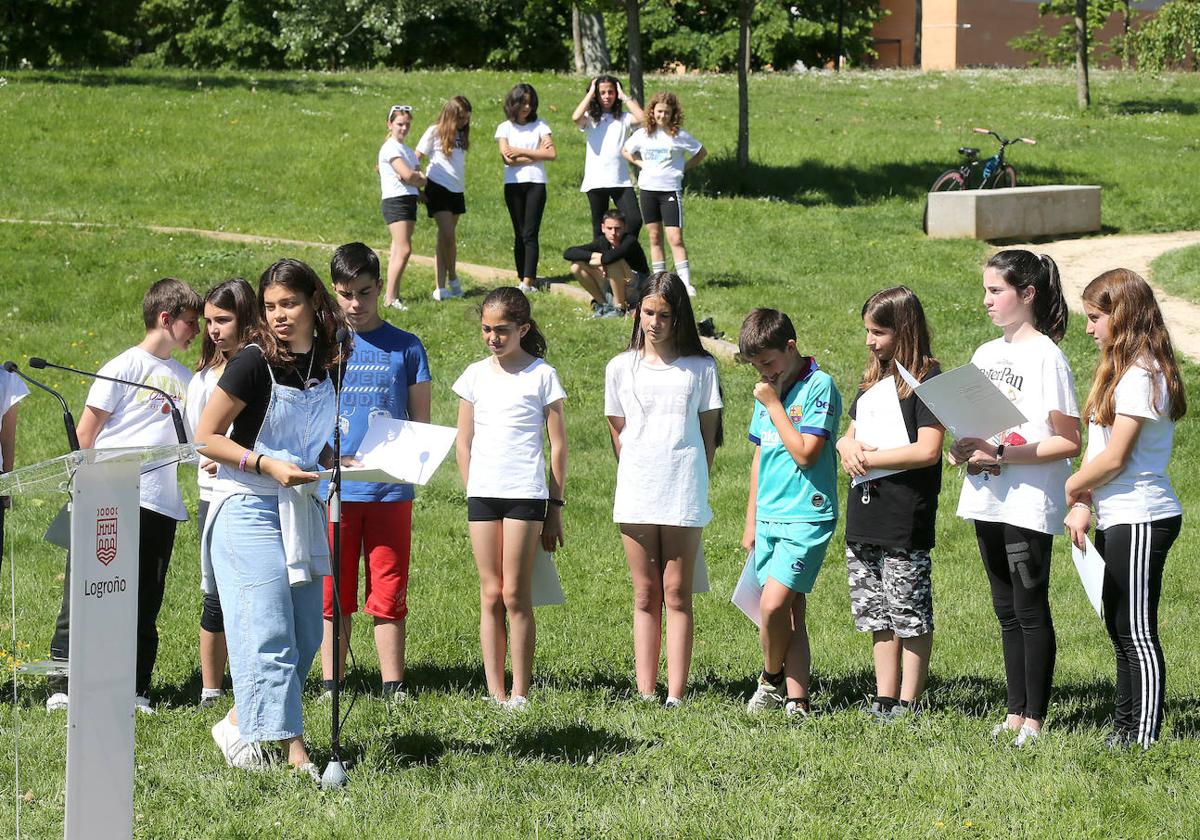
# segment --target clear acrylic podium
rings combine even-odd
[[[140,475],[154,469],[175,469],[176,464],[193,458],[198,448],[190,443],[150,447],[81,450],[0,476],[0,495],[23,496],[70,494],[70,618],[71,626],[65,818],[64,836],[68,838],[132,838],[134,759],[134,696],[138,578]]]

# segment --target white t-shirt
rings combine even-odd
[[[1133,366],[1122,375],[1114,394],[1116,413],[1145,419],[1124,468],[1117,476],[1093,491],[1093,501],[1096,509],[1099,529],[1121,524],[1143,523],[1180,515],[1183,510],[1166,473],[1173,443],[1174,421],[1170,420],[1165,377],[1159,370],[1152,373],[1140,366]],[[1087,460],[1092,461],[1106,448],[1112,429],[1089,421]],[[1158,405],[1154,405],[1152,387],[1156,379],[1159,389]]]
[[[474,408],[474,428],[467,488],[467,496],[515,499],[548,499],[542,431],[545,425],[545,408],[567,397],[555,370],[542,359],[536,359],[526,368],[515,374],[506,373],[489,357],[471,364],[451,387],[461,399],[471,402]]]
[[[1055,435],[1049,415],[1054,410],[1068,417],[1079,417],[1072,372],[1064,353],[1049,337],[1039,333],[1034,338],[1010,343],[1000,337],[977,348],[972,360],[1017,407],[1027,419],[1026,423],[1002,433],[996,440],[1009,445],[1039,442]],[[1071,460],[1065,459],[1039,464],[1004,464],[999,475],[965,475],[957,512],[964,519],[1004,523],[1053,535],[1062,533],[1065,514],[1065,483],[1071,472]]]
[[[613,358],[606,367],[605,416],[624,417],[613,514],[614,522],[703,527],[713,518],[708,499],[708,464],[698,414],[722,407],[715,359],[707,356],[684,356],[667,365],[648,364],[638,351],[627,351]]]
[[[551,129],[545,121],[539,119],[521,126],[507,120],[500,124],[495,131],[494,140],[505,139],[511,148],[532,150],[539,148],[543,137],[551,134]],[[504,166],[504,184],[527,183],[548,183],[543,162],[539,160],[531,163]]]
[[[404,144],[398,142],[393,137],[388,137],[381,147],[378,157],[378,163],[381,186],[381,195],[382,199],[408,195],[415,196],[419,193],[417,188],[403,182],[392,166],[392,161],[398,157],[412,170],[416,171],[419,167],[415,152]]]
[[[0,420],[15,405],[29,394],[28,388],[22,379],[16,375],[0,369]],[[0,464],[3,464],[3,451],[0,447]]]
[[[190,434],[194,440],[198,422],[208,401],[217,385],[223,368],[219,369],[209,367],[193,376],[187,387],[185,418],[188,424]],[[211,501],[215,477],[211,476],[202,468],[198,468],[198,478],[199,496],[202,501]],[[201,465],[207,460],[201,451],[199,456]]]
[[[594,189],[632,186],[628,163],[621,153],[622,147],[637,121],[631,113],[624,111],[617,120],[609,113],[602,113],[599,122],[593,122],[589,117],[585,126],[580,129],[586,136],[585,170],[580,190],[584,192]]]
[[[456,135],[455,147],[449,156],[442,150],[436,123],[426,129],[417,144],[416,151],[430,160],[424,173],[429,180],[452,192],[465,193],[465,150],[459,145],[461,133]]]
[[[640,128],[626,141],[624,147],[631,155],[640,153],[643,163],[639,170],[638,179],[639,187],[644,190],[675,192],[681,190],[686,159],[684,155],[693,156],[702,148],[702,143],[681,128],[674,138],[664,130],[647,133],[646,128]]]
[[[95,448],[147,447],[178,442],[168,406],[162,396],[150,391],[96,379],[89,391],[85,404],[111,414],[97,436]],[[154,386],[168,393],[182,413],[186,413],[187,387],[192,377],[191,371],[174,359],[161,359],[138,347],[132,347],[107,363],[99,370],[100,374]],[[176,465],[169,465],[144,473],[141,477],[140,506],[180,521],[186,521],[188,517],[179,491]]]

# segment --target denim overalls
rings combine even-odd
[[[247,742],[281,740],[302,735],[301,690],[322,638],[322,576],[329,574],[329,551],[324,507],[316,495],[317,481],[290,489],[252,471],[256,455],[251,455],[244,472],[221,464],[214,487],[214,498],[202,542],[202,566],[211,567],[221,599],[240,735]],[[335,394],[331,377],[305,391],[278,384],[268,366],[272,384],[268,409],[252,451],[314,471],[319,456],[334,430]]]

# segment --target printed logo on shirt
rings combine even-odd
[[[663,162],[669,159],[670,155],[670,150],[665,148],[646,147],[640,150],[644,160],[652,162]]]
[[[1023,375],[1015,373],[1011,366],[1007,365],[999,369],[988,369],[984,371],[985,375],[994,382],[1006,385],[1013,390],[1009,392],[1010,399],[1013,395],[1013,391],[1018,392],[1023,389]]]
[[[811,502],[814,508],[820,508],[824,506],[825,502],[825,497],[820,493],[814,493],[811,498]]]
[[[790,421],[792,422],[793,426],[801,426],[803,412],[801,406],[797,405],[792,405],[789,409],[788,413]]]
[[[818,398],[814,400],[815,407],[819,413],[822,413],[827,415],[831,413],[831,406],[830,402]]]

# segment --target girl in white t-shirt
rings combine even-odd
[[[435,289],[431,296],[436,302],[463,295],[456,271],[456,229],[460,216],[466,212],[465,197],[465,157],[469,147],[471,104],[465,96],[456,95],[445,103],[436,122],[424,131],[415,149],[419,162],[427,163],[425,173],[427,180],[424,191],[427,214],[437,225],[437,239],[435,255]]]
[[[622,149],[630,132],[644,122],[645,116],[639,104],[625,93],[616,77],[605,74],[593,78],[586,93],[572,115],[573,122],[586,136],[586,152],[584,174],[580,190],[587,194],[595,239],[601,236],[602,221],[611,201],[625,216],[625,236],[637,237],[643,224],[637,198]]]
[[[699,164],[707,156],[707,151],[699,141],[682,128],[683,108],[675,94],[668,92],[659,92],[650,99],[645,112],[645,126],[634,133],[626,142],[622,150],[624,158],[639,169],[638,182],[642,215],[649,233],[651,248],[652,272],[664,271],[666,267],[663,234],[665,228],[667,241],[671,247],[675,272],[682,280],[690,297],[696,294],[691,282],[687,250],[683,240],[682,186],[684,173]]]
[[[1100,351],[1100,358],[1084,409],[1089,422],[1087,454],[1079,470],[1066,482],[1065,491],[1071,507],[1065,522],[1075,545],[1084,549],[1093,507],[1097,515],[1096,548],[1106,561],[1102,592],[1104,621],[1116,655],[1117,677],[1114,729],[1106,745],[1119,749],[1135,743],[1146,749],[1157,740],[1161,726],[1165,685],[1165,662],[1158,634],[1158,608],[1166,557],[1182,526],[1182,507],[1167,476],[1175,422],[1186,414],[1185,389],[1166,326],[1151,288],[1139,275],[1126,269],[1115,269],[1099,275],[1082,292],[1087,329]]]
[[[666,611],[668,707],[678,707],[685,693],[693,646],[692,582],[704,525],[713,517],[708,501],[708,475],[721,435],[722,402],[715,359],[702,346],[685,286],[677,275],[661,272],[650,276],[636,315],[628,349],[610,361],[606,369],[605,410],[618,466],[613,519],[619,525],[633,584],[636,679],[639,694],[649,701],[655,697],[662,638],[662,615]]]
[[[486,680],[491,699],[513,710],[526,706],[536,642],[532,598],[532,576],[538,541],[548,553],[563,545],[562,513],[567,465],[567,448],[563,402],[566,396],[555,370],[543,360],[547,343],[532,318],[528,299],[515,288],[498,288],[487,294],[480,308],[482,335],[490,356],[469,366],[452,386],[460,398],[456,455],[468,498],[468,518],[473,551],[480,578],[481,621],[480,634]],[[505,687],[505,662],[510,636],[513,680],[511,694]],[[548,484],[543,446],[543,428],[550,441],[550,471]]]
[[[556,150],[549,125],[537,117],[538,96],[532,85],[520,83],[512,87],[505,100],[504,109],[507,119],[498,126],[494,134],[504,165],[504,194],[514,233],[514,259],[520,289],[527,293],[534,291],[539,254],[539,233],[546,202],[546,176],[544,162],[556,159]]]
[[[426,176],[420,171],[417,156],[404,142],[412,126],[412,107],[407,105],[394,105],[390,109],[387,124],[388,134],[378,154],[377,167],[381,182],[381,210],[391,236],[391,241],[384,297],[384,305],[400,311],[407,311],[407,307],[399,296],[399,282],[412,252],[411,239],[417,216],[417,203],[419,188],[426,186]]]
[[[205,325],[197,373],[189,382],[185,409],[190,430],[195,430],[205,407],[223,372],[227,361],[248,342],[250,333],[258,319],[258,309],[254,289],[242,278],[234,278],[215,285],[205,294],[203,314]],[[222,608],[214,586],[213,594],[204,593],[200,623],[199,655],[201,667],[201,689],[199,705],[203,707],[214,704],[224,693],[223,684],[227,658],[227,651]],[[197,520],[199,533],[203,534],[213,493],[217,463],[200,454],[198,474],[199,500]],[[212,577],[212,572],[202,568],[202,576]]]
[[[1048,256],[1011,248],[997,253],[987,263],[983,271],[984,305],[993,323],[1003,331],[1003,336],[977,348],[972,360],[1020,410],[1028,421],[991,439],[961,437],[950,449],[951,464],[967,464],[957,514],[973,522],[991,589],[994,610],[1000,623],[1008,691],[1008,717],[992,731],[995,737],[1016,730],[1015,745],[1024,746],[1039,738],[1048,705],[1056,653],[1056,642],[1048,599],[1052,538],[1060,531],[1066,503],[1062,487],[1080,447],[1079,415],[1070,365],[1057,344],[1066,332],[1067,310],[1056,263]]]

